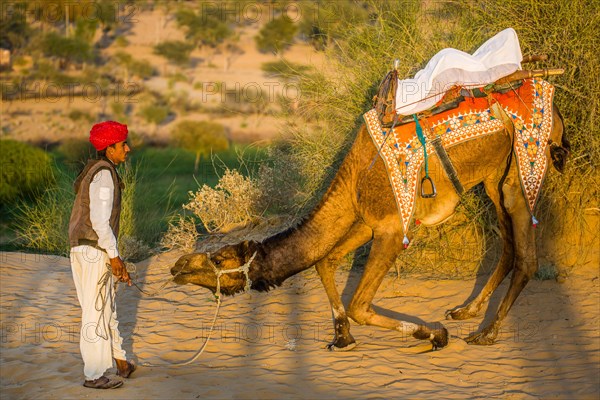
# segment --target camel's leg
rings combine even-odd
[[[490,297],[514,266],[514,245],[511,218],[501,202],[498,180],[494,180],[484,182],[486,192],[494,204],[496,209],[501,237],[503,240],[503,251],[500,259],[497,264],[496,268],[484,287],[477,296],[465,306],[455,308],[446,312],[446,319],[462,320],[474,317],[477,315],[483,305],[488,301]]]
[[[503,186],[503,203],[511,218],[515,251],[515,264],[508,291],[502,300],[494,320],[479,333],[468,337],[467,342],[475,344],[492,344],[497,336],[501,324],[520,293],[537,270],[537,259],[535,241],[535,229],[532,225],[531,218],[515,169]]]
[[[327,345],[328,350],[342,349],[346,348],[356,342],[350,332],[350,326],[347,315],[336,286],[335,279],[335,272],[338,267],[340,260],[347,254],[369,241],[372,237],[372,230],[363,224],[355,224],[350,230],[338,243],[327,256],[322,259],[315,265],[316,269],[319,274],[329,300],[331,306],[334,326],[335,336],[333,341]]]
[[[348,314],[356,323],[378,326],[399,331],[405,336],[410,335],[418,339],[428,339],[432,342],[434,349],[446,346],[448,342],[448,333],[445,328],[437,329],[432,329],[412,323],[398,320],[377,314],[371,307],[371,303],[383,279],[394,262],[402,247],[402,236],[396,232],[390,233],[380,234],[375,237],[365,269],[358,286],[349,306]]]

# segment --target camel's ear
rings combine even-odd
[[[244,260],[247,261],[250,259],[257,248],[257,242],[253,241],[243,241],[241,247]]]

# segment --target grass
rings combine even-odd
[[[294,189],[304,196],[302,211],[305,215],[320,199],[351,142],[361,121],[360,116],[371,107],[370,101],[380,81],[396,59],[400,59],[399,76],[412,77],[436,53],[448,46],[471,53],[486,40],[507,27],[512,27],[518,32],[523,54],[547,54],[550,59],[542,64],[525,65],[529,68],[566,68],[566,74],[549,79],[556,87],[555,102],[561,110],[572,147],[572,153],[563,176],[552,170],[546,180],[536,212],[541,224],[537,234],[540,254],[549,258],[546,262],[564,267],[564,263],[557,262],[555,255],[567,251],[561,243],[573,243],[570,253],[579,254],[569,266],[576,265],[598,239],[598,233],[590,231],[590,215],[598,216],[600,192],[600,137],[598,118],[600,106],[600,59],[596,50],[600,45],[600,37],[594,28],[600,24],[600,13],[584,0],[560,3],[557,7],[549,7],[527,0],[489,0],[481,2],[367,2],[374,17],[369,23],[355,24],[339,21],[335,28],[341,32],[334,44],[325,50],[330,68],[300,73],[298,78],[302,95],[296,115],[302,122],[287,124],[289,132],[286,153],[288,170],[298,172],[300,185]],[[461,278],[488,271],[498,256],[499,239],[494,208],[481,190],[466,194],[453,220],[441,227],[418,228],[412,246],[397,261],[398,272],[425,273],[434,276]],[[470,246],[465,252],[462,243],[468,237]]]
[[[178,212],[182,210],[182,205],[190,200],[188,192],[196,190],[204,184],[214,187],[224,172],[226,168],[235,168],[246,174],[252,173],[257,165],[265,159],[264,151],[256,147],[233,145],[230,149],[213,155],[212,159],[203,159],[200,163],[198,174],[194,174],[195,153],[169,147],[163,148],[146,147],[132,152],[129,163],[137,169],[136,192],[134,203],[135,214],[133,232],[135,237],[153,246],[159,242],[162,234],[167,230],[169,220]]]
[[[233,145],[228,151],[216,154],[210,159],[203,160],[198,174],[193,175],[195,154],[180,149],[145,147],[133,152],[126,167],[119,167],[121,176],[126,184],[122,206],[121,233],[128,237],[127,242],[134,244],[138,242],[153,248],[158,245],[162,235],[168,228],[168,222],[174,215],[182,210],[182,205],[189,200],[188,191],[194,191],[204,184],[215,186],[221,176],[227,168],[234,168],[245,174],[254,174],[260,164],[265,161],[266,155],[263,149],[257,147]],[[67,163],[61,154],[53,153],[57,185],[48,188],[40,197],[22,199],[11,207],[2,207],[2,229],[0,250],[12,250],[40,251],[56,254],[66,254],[68,248],[67,239],[67,227],[74,196],[71,186],[81,166]]]

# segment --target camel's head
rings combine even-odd
[[[555,115],[555,121],[549,142],[550,155],[552,160],[553,165],[558,172],[563,172],[571,150],[570,142],[568,139],[565,129],[564,120],[557,107],[554,107]]]
[[[223,294],[230,295],[244,290],[246,283],[246,275],[242,272],[238,272],[224,273],[225,271],[237,269],[247,264],[258,250],[258,243],[251,241],[245,241],[239,244],[226,246],[213,253],[195,253],[182,256],[171,269],[171,273],[174,277],[174,282],[181,285],[190,283],[205,287],[215,293],[217,289],[217,277],[220,273],[220,289]],[[248,267],[252,270],[252,262]]]

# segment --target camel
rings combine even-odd
[[[356,342],[350,331],[349,317],[355,322],[395,330],[432,343],[434,349],[448,345],[448,331],[440,324],[416,324],[380,315],[372,308],[372,301],[381,283],[403,248],[404,232],[398,218],[398,211],[385,167],[366,129],[363,125],[324,196],[308,218],[296,226],[267,238],[261,242],[247,241],[224,247],[214,253],[196,253],[182,256],[170,270],[177,284],[196,284],[215,292],[219,284],[222,294],[229,295],[243,291],[246,285],[257,291],[267,291],[282,284],[286,279],[314,265],[327,294],[332,311],[335,335],[327,349],[342,350],[352,348]],[[485,345],[494,343],[503,320],[520,293],[537,270],[537,261],[534,230],[519,179],[511,141],[511,132],[501,131],[451,147],[447,150],[466,190],[482,183],[496,210],[503,244],[502,254],[493,273],[480,293],[465,305],[446,312],[446,319],[462,320],[476,316],[509,272],[513,272],[508,291],[503,298],[494,318],[486,327],[466,338],[467,343]],[[436,155],[430,158],[430,174],[437,187],[437,197],[416,199],[414,218],[427,227],[443,223],[453,215],[460,199],[442,168]],[[346,310],[335,284],[334,273],[343,257],[368,242],[372,242],[369,255],[358,285]],[[563,124],[558,108],[553,107],[553,125],[547,157],[561,173],[569,150],[568,141],[563,135]],[[236,272],[221,274],[232,269]]]

